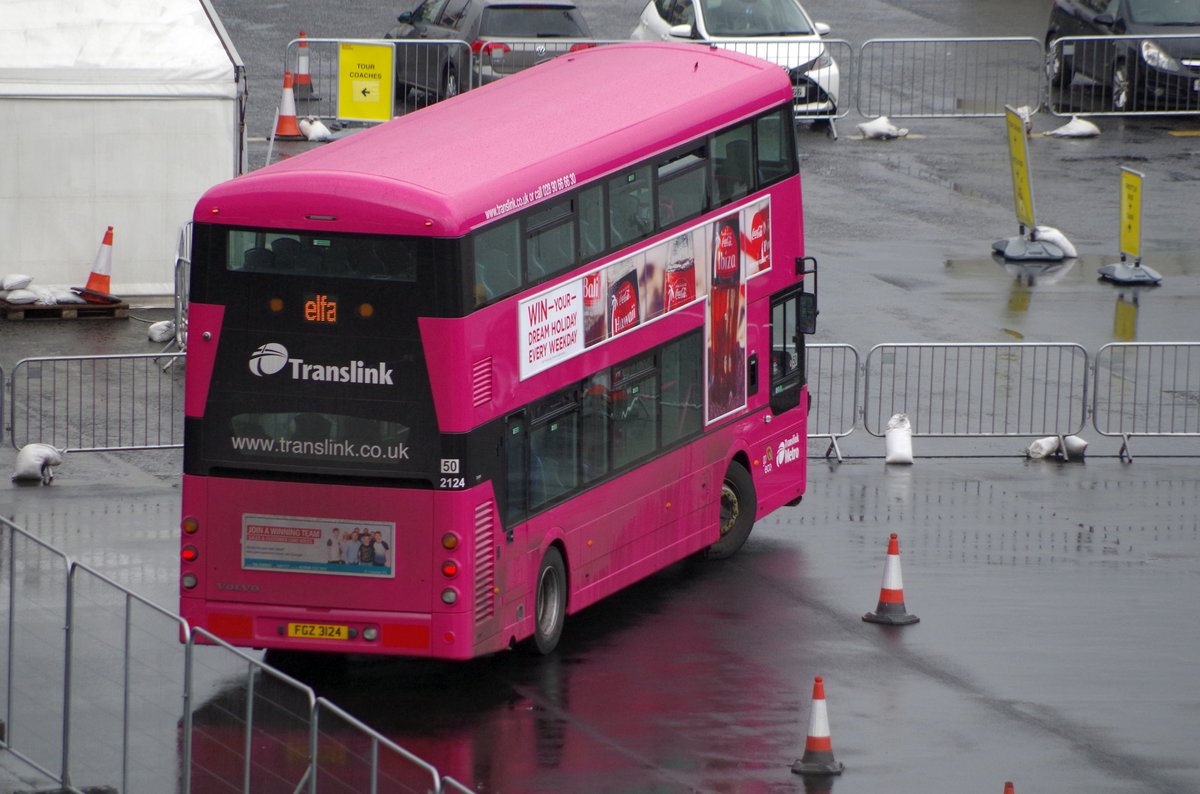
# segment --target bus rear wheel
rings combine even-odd
[[[540,565],[536,583],[534,644],[539,653],[545,655],[554,651],[558,644],[564,628],[567,596],[567,581],[564,561],[559,548],[551,546],[547,551]]]
[[[757,506],[756,496],[751,475],[741,463],[734,461],[729,466],[722,485],[720,500],[720,539],[706,550],[706,556],[710,559],[724,559],[730,557],[740,549],[747,539],[754,524]]]

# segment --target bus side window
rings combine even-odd
[[[752,157],[751,127],[748,123],[717,135],[715,143],[715,163],[714,178],[717,198],[720,203],[726,203],[746,196],[754,186],[754,171]]]
[[[581,425],[580,430],[581,469],[584,482],[591,482],[605,475],[609,469],[609,459],[610,379],[608,371],[605,370],[592,376],[585,385],[582,400]]]
[[[757,142],[757,168],[760,185],[786,177],[796,172],[798,168],[795,151],[795,129],[790,109],[785,108],[757,119],[755,123]]]
[[[595,185],[581,192],[578,199],[579,208],[578,212],[580,231],[581,258],[585,260],[597,256],[607,248],[606,232],[604,218],[603,185]]]
[[[613,467],[618,468],[649,456],[658,447],[658,422],[659,398],[657,392],[657,372],[650,372],[649,374],[615,389],[612,404]]]
[[[530,507],[534,509],[573,491],[578,486],[578,413],[572,412],[557,417],[553,420],[535,427],[530,431]]]
[[[650,234],[653,222],[652,213],[650,165],[616,176],[608,181],[611,241],[614,246],[640,239]]]
[[[522,413],[508,418],[503,445],[504,449],[505,469],[507,473],[506,489],[503,514],[505,527],[510,542],[512,539],[513,526],[525,518],[528,477],[526,466],[528,456],[526,444],[525,422]]]
[[[665,446],[698,433],[702,429],[703,361],[703,336],[698,333],[693,333],[667,345],[663,350],[662,361],[662,441]]]
[[[520,253],[520,229],[515,219],[488,228],[478,233],[474,240],[474,265],[475,305],[479,306],[495,298],[515,291],[520,285],[519,267]]]

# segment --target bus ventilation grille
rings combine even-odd
[[[494,502],[488,501],[477,506],[475,513],[475,534],[474,557],[475,583],[475,620],[480,622],[493,617],[495,613],[495,517]]]
[[[472,370],[472,392],[473,406],[479,406],[492,400],[493,388],[493,378],[492,357],[489,356],[475,363]]]

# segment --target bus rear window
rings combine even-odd
[[[303,233],[260,230],[230,229],[225,268],[230,271],[290,275],[308,275],[407,282],[417,281],[418,242],[407,238],[336,235],[312,235]]]

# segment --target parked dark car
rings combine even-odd
[[[1054,86],[1068,87],[1077,75],[1107,87],[1111,111],[1200,109],[1200,0],[1054,0],[1047,31],[1048,73]],[[1082,36],[1121,37],[1106,41],[1067,41],[1058,46],[1050,46],[1056,38]]]
[[[397,47],[396,64],[398,96],[404,97],[409,88],[435,94],[440,98],[454,96],[463,88],[497,79],[553,57],[576,44],[593,38],[588,23],[572,0],[538,0],[534,2],[514,2],[510,0],[423,0],[414,8],[398,15],[398,24],[385,34],[385,38],[400,40],[457,40],[467,46]],[[558,39],[565,43],[519,41]]]

